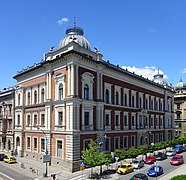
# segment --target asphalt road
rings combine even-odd
[[[11,167],[16,165],[14,164],[9,164],[5,163],[2,161],[0,161],[0,180],[2,179],[3,180],[28,180],[31,178],[25,175],[20,172],[13,170],[15,169]]]
[[[176,166],[170,165],[170,158],[172,157],[168,157],[167,159],[162,161],[158,161],[156,162],[158,166],[159,165],[162,166],[164,170],[164,174],[158,177],[157,178],[158,180],[161,176],[162,177],[165,175],[178,168],[183,165]],[[149,168],[153,165],[155,164],[148,165],[150,164],[144,164],[146,165],[142,168],[138,170],[134,170],[134,172],[124,175],[120,175],[116,174],[113,176],[118,176],[114,178],[118,179],[123,179],[128,180],[135,174],[141,172],[139,173],[143,173],[146,174]],[[181,154],[183,155],[184,159],[184,163],[186,163],[186,152],[182,153]],[[149,177],[149,180],[153,180],[156,179],[156,177]]]

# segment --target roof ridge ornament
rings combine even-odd
[[[76,17],[74,17],[74,29],[76,29]]]

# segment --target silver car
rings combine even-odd
[[[176,155],[176,151],[172,150],[168,150],[166,153],[167,156],[172,156]]]
[[[144,166],[144,162],[145,161],[136,159],[131,162],[133,163],[131,163],[134,169],[138,169],[143,167]]]

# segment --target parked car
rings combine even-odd
[[[3,161],[5,157],[6,157],[8,156],[3,153],[0,153],[0,161]]]
[[[164,173],[163,168],[164,167],[157,165],[152,166],[147,172],[147,175],[152,177],[156,177]]]
[[[176,155],[172,157],[170,161],[170,164],[173,165],[179,165],[184,163],[184,160],[182,155]]]
[[[130,180],[148,180],[148,176],[146,174],[140,173],[138,173],[134,175]]]
[[[147,156],[144,160],[145,163],[147,164],[151,164],[155,162],[156,161],[156,157],[154,156]]]
[[[155,156],[156,158],[156,160],[163,160],[167,159],[167,155],[164,153],[160,152]]]
[[[16,163],[17,162],[15,157],[13,156],[8,156],[4,158],[4,162],[9,163]]]
[[[143,167],[144,166],[144,162],[145,161],[136,159],[131,162],[133,163],[131,163],[134,169],[138,169]]]
[[[120,174],[126,174],[132,172],[133,172],[133,166],[130,164],[125,164],[121,165],[117,170],[117,173]]]
[[[185,150],[184,149],[183,145],[176,145],[171,149],[177,152],[175,153],[181,153]]]
[[[166,153],[167,156],[172,156],[176,155],[176,151],[175,151],[171,149],[172,150],[168,150]]]

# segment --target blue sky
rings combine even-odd
[[[92,1],[82,0],[73,0],[69,1],[63,0],[16,0],[7,0],[1,2],[0,11],[1,22],[0,35],[0,50],[1,54],[0,59],[0,89],[15,85],[16,81],[12,78],[18,71],[41,61],[44,53],[48,52],[51,46],[55,46],[56,50],[60,41],[65,35],[66,28],[73,25],[74,16],[76,17],[77,25],[83,28],[85,33],[84,35],[90,43],[93,51],[96,46],[103,55],[105,60],[109,60],[111,63],[126,67],[144,75],[152,75],[159,68],[161,73],[164,73],[169,83],[175,84],[182,78],[186,83],[186,13],[185,9],[186,5],[186,0],[114,0],[96,0]]]

